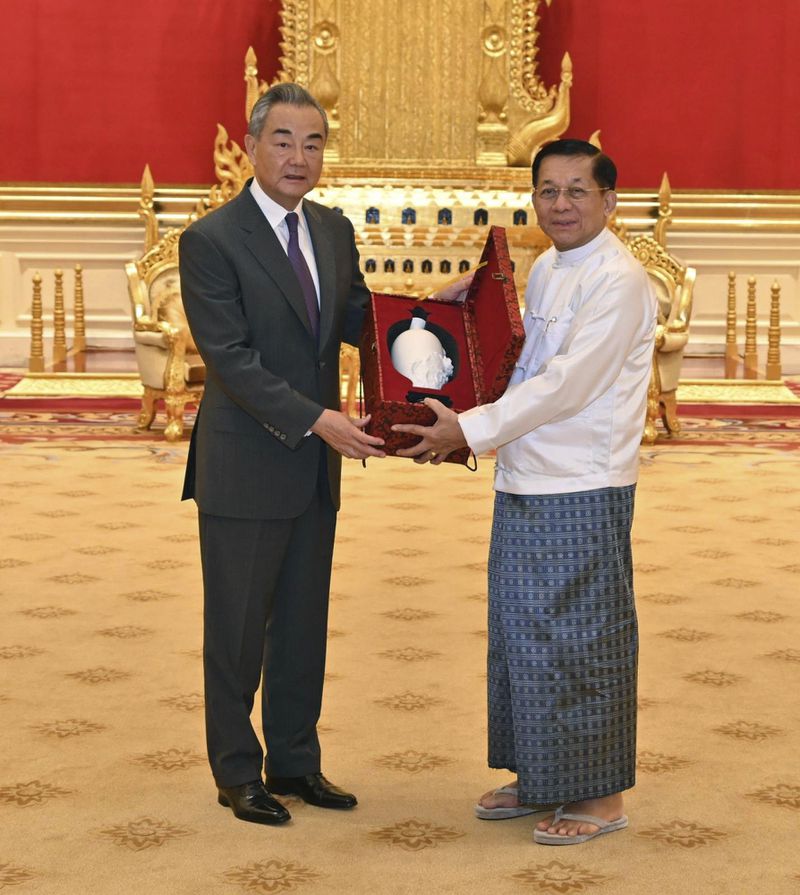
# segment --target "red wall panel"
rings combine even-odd
[[[211,183],[214,179],[211,155],[218,120],[239,143],[244,129],[243,56],[249,44],[256,48],[261,76],[269,79],[278,68],[279,0],[20,0],[0,0],[0,181],[136,183],[148,161],[158,183]],[[675,188],[800,189],[800,169],[795,158],[800,141],[800,4],[794,0],[614,0],[554,0],[551,7],[541,4],[540,71],[548,84],[557,81],[561,56],[568,49],[575,65],[570,135],[585,137],[599,127],[604,148],[617,159],[624,187],[655,187],[666,169]]]
[[[665,169],[675,188],[800,189],[800,166],[797,159],[800,134],[800,5],[796,0],[638,0],[554,0],[551,7],[541,4],[540,72],[548,85],[558,80],[561,56],[568,49],[573,62],[572,119],[567,136],[586,138],[599,127],[602,145],[618,162],[621,184],[632,187],[657,186]]]
[[[3,128],[0,149],[0,181],[99,182],[137,182],[147,161],[158,183],[213,183],[212,149],[218,120],[239,143],[245,128],[243,70],[245,49],[252,44],[258,56],[262,78],[277,71],[277,32],[279,5],[275,0],[134,0],[0,0],[0,119]]]

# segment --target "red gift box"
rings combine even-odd
[[[420,402],[427,396],[437,398],[457,412],[495,401],[504,392],[524,342],[524,333],[504,228],[492,226],[473,281],[464,302],[447,302],[432,298],[422,301],[410,296],[373,293],[360,345],[361,374],[363,381],[365,411],[372,416],[367,432],[385,439],[385,452],[391,455],[418,442],[417,436],[393,432],[391,426],[398,423],[412,423],[427,426],[435,422],[435,413]],[[391,342],[411,319],[411,312],[420,307],[428,313],[427,328],[437,334],[445,331],[442,340],[454,365],[453,375],[440,390],[419,388],[394,368],[391,355]],[[466,449],[449,454],[448,462],[467,463],[470,451]]]

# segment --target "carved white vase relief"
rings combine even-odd
[[[447,355],[441,341],[433,332],[426,328],[429,313],[421,308],[416,308],[411,312],[412,316],[409,327],[396,337],[391,347],[391,359],[396,370],[409,379],[415,387],[438,390],[442,388],[452,376],[454,369],[453,362]]]

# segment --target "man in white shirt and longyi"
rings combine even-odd
[[[656,320],[656,300],[643,268],[605,224],[616,206],[616,168],[612,160],[584,140],[560,140],[543,147],[533,161],[533,202],[539,224],[554,244],[534,264],[526,291],[525,344],[506,393],[496,402],[456,414],[432,398],[425,401],[438,415],[435,426],[398,425],[394,428],[422,436],[418,445],[399,453],[438,465],[451,451],[467,445],[477,454],[496,448],[495,505],[489,560],[489,647],[488,664],[489,766],[515,771],[517,780],[483,795],[474,810],[481,819],[501,819],[546,811],[533,830],[536,843],[556,845],[577,844],[627,826],[622,792],[635,784],[637,629],[633,592],[630,532]]]

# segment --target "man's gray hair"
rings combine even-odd
[[[274,105],[285,104],[301,107],[314,107],[320,114],[323,120],[325,140],[327,140],[329,128],[327,116],[323,107],[306,89],[296,83],[286,82],[280,82],[270,87],[265,94],[260,97],[253,107],[248,126],[248,133],[257,139],[259,138],[270,110]]]

